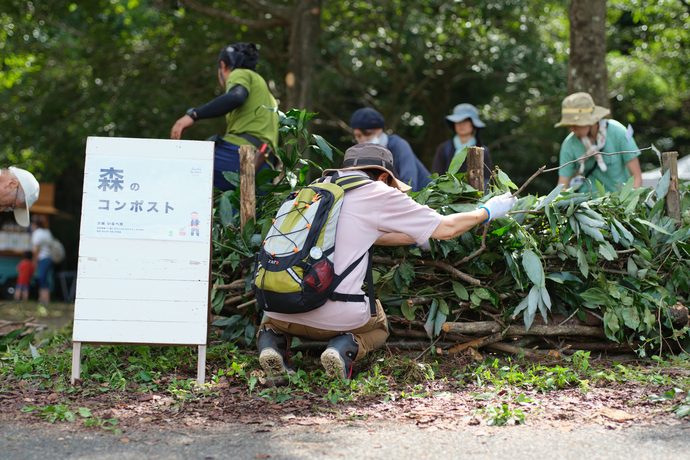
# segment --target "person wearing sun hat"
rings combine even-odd
[[[11,166],[0,170],[0,211],[13,211],[16,223],[23,227],[28,227],[30,223],[29,214],[29,207],[34,204],[38,198],[40,190],[39,183],[31,173],[23,169]]]
[[[445,240],[455,238],[478,224],[502,217],[517,201],[509,193],[493,197],[476,210],[443,216],[430,208],[416,202],[405,193],[410,187],[396,178],[396,166],[391,152],[383,146],[368,143],[354,145],[346,151],[341,169],[324,171],[324,175],[337,171],[339,176],[368,176],[373,182],[348,191],[344,196],[335,236],[334,270],[337,275],[359,259],[363,258],[338,286],[338,293],[347,296],[361,296],[361,301],[328,301],[322,306],[304,313],[284,314],[266,311],[266,318],[259,331],[257,341],[260,364],[267,374],[272,375],[294,372],[288,358],[289,345],[293,336],[330,342],[321,356],[321,362],[327,372],[349,380],[353,375],[353,362],[381,346],[389,335],[387,320],[380,302],[376,300],[376,316],[372,317],[368,300],[362,289],[367,271],[366,257],[374,244],[390,246],[423,244],[430,238]]]
[[[452,114],[445,117],[445,123],[454,133],[453,138],[444,142],[438,146],[433,160],[431,171],[433,173],[442,174],[446,173],[454,157],[465,148],[471,146],[483,147],[484,151],[484,178],[486,183],[491,177],[493,167],[493,163],[488,147],[484,146],[480,133],[481,129],[485,128],[485,123],[480,120],[478,110],[472,105],[467,103],[463,103],[455,106]],[[467,163],[464,162],[458,172],[467,173]]]
[[[624,183],[634,176],[634,188],[642,185],[641,167],[638,158],[640,151],[632,136],[633,132],[631,127],[626,128],[616,120],[606,118],[610,113],[609,109],[595,104],[590,94],[583,92],[577,92],[566,97],[562,102],[561,119],[554,127],[568,126],[570,133],[562,143],[560,151],[560,164],[558,184],[563,184],[567,187],[577,187],[579,191],[586,192],[596,188],[597,181],[604,185],[606,191],[616,191],[616,184]],[[598,152],[609,153],[626,152],[614,155],[602,155]],[[579,161],[567,164],[575,160]]]

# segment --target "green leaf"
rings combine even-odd
[[[447,174],[452,175],[456,175],[459,170],[463,163],[464,163],[467,156],[467,146],[462,151],[458,152],[454,157],[449,166]]]
[[[427,320],[424,326],[424,328],[429,338],[434,338],[434,327],[436,318],[438,311],[438,303],[435,298],[431,303],[430,310]]]
[[[617,258],[617,254],[615,250],[608,241],[606,241],[598,247],[598,251],[603,257],[609,261],[611,261]]]
[[[604,242],[604,237],[600,229],[592,227],[589,226],[582,223],[580,223],[580,227],[583,232],[593,238],[595,241],[600,242]]]
[[[523,253],[522,264],[524,269],[532,283],[539,288],[544,287],[544,273],[541,261],[535,253],[529,249],[525,249]]]
[[[626,326],[636,331],[640,325],[640,320],[638,312],[636,306],[631,306],[629,307],[623,307],[622,312],[623,319]]]
[[[560,284],[564,284],[566,282],[573,282],[582,283],[581,279],[569,272],[554,272],[546,275],[546,279],[549,279],[556,282]]]
[[[652,228],[657,231],[666,235],[671,235],[671,233],[670,233],[664,229],[646,220],[638,218],[634,219],[647,227],[648,226]]]
[[[663,175],[659,181],[657,182],[655,190],[656,194],[656,200],[660,200],[667,195],[670,184],[670,174],[671,170],[669,168]]]
[[[606,334],[609,339],[619,343],[619,340],[616,335],[620,328],[619,321],[617,316],[614,311],[609,309],[606,312],[603,319],[604,323],[604,329]]]
[[[449,307],[447,302],[443,299],[439,299],[439,312],[446,316],[449,315]]]
[[[235,315],[231,317],[222,318],[213,322],[211,326],[224,327],[233,326],[237,324],[242,318],[242,316],[240,315]]]
[[[442,330],[442,325],[446,322],[447,318],[447,314],[443,313],[440,307],[436,315],[434,325],[434,337],[438,336]]]
[[[584,249],[580,248],[579,247],[577,255],[578,261],[578,265],[583,276],[586,279],[588,275],[589,267],[588,263],[583,250]]]
[[[455,295],[462,300],[466,301],[469,300],[469,295],[465,287],[461,284],[457,282],[453,281],[452,284]]]
[[[623,188],[620,193],[619,198],[620,202],[623,203],[626,201],[630,193],[633,189],[634,181],[634,177],[631,177],[625,184]]]
[[[594,304],[601,305],[609,305],[612,303],[612,299],[606,291],[598,287],[594,287],[589,289],[579,295],[584,299],[584,300]]]
[[[563,188],[564,184],[558,184],[549,194],[535,209],[538,210],[543,208],[549,205],[560,193]]]
[[[589,226],[595,228],[601,228],[605,226],[605,221],[602,219],[595,219],[588,216],[582,213],[576,212],[574,215],[581,224]]]
[[[492,298],[491,294],[490,293],[487,289],[483,288],[475,288],[473,292],[476,296],[483,300],[491,300]]]
[[[629,275],[633,277],[637,277],[638,273],[638,268],[634,261],[632,257],[628,259],[627,264],[627,271]]]
[[[219,210],[220,208],[220,217],[223,224],[226,227],[233,222],[233,218],[234,212],[232,204],[229,199],[227,193],[221,196]]]
[[[406,299],[401,304],[401,310],[406,319],[410,320],[411,321],[415,320],[416,316],[415,317],[415,312],[418,307],[416,305],[410,306]]]
[[[499,183],[513,189],[518,190],[518,186],[512,182],[508,175],[503,172],[503,171],[499,169],[498,172],[498,179]],[[562,184],[561,187],[562,189]]]
[[[321,152],[331,161],[333,161],[333,155],[331,146],[325,141],[323,137],[319,135],[313,134],[312,136],[316,142]]]
[[[516,319],[517,315],[527,308],[529,304],[529,297],[525,296],[518,305],[515,309],[512,316]]]
[[[530,328],[536,315],[537,310],[539,306],[540,298],[539,289],[536,285],[531,288],[527,298],[528,300],[528,306],[524,314],[524,322],[526,330]]]

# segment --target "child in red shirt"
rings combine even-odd
[[[16,269],[18,273],[16,287],[14,295],[14,300],[19,300],[28,301],[29,295],[29,287],[34,271],[34,266],[29,255],[27,257],[21,260],[17,266]]]

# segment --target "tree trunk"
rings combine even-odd
[[[570,55],[568,71],[568,93],[581,92],[588,92],[594,100],[595,104],[605,107],[611,107],[608,98],[606,59],[606,0],[571,0],[568,16],[570,24]]]
[[[291,31],[289,49],[289,59],[288,72],[286,76],[286,90],[287,100],[282,104],[284,109],[288,110],[292,108],[305,109],[309,112],[313,110],[312,92],[314,67],[317,56],[317,45],[320,39],[321,29],[320,20],[321,0],[302,0],[297,3],[290,27]]]

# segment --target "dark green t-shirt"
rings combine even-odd
[[[272,111],[261,107],[277,108],[277,103],[264,79],[256,72],[246,69],[233,69],[226,80],[226,91],[239,84],[248,90],[248,96],[243,105],[226,114],[227,129],[223,140],[238,145],[252,145],[246,139],[233,135],[244,133],[252,135],[258,138],[274,147],[278,145],[278,115]]]

